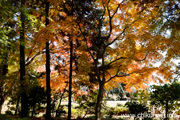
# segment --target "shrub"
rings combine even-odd
[[[127,107],[123,106],[120,107],[116,106],[114,110],[114,114],[117,115],[128,114],[129,113],[129,109]]]
[[[107,107],[104,109],[103,110],[102,114],[108,116],[110,118],[114,117],[113,116],[113,115],[117,115],[128,114],[129,112],[128,108],[126,106],[120,105],[122,106],[111,107]]]
[[[7,120],[8,119],[7,115],[1,115],[0,113],[0,120]]]
[[[9,110],[5,112],[7,115],[13,115],[12,111],[9,111]]]
[[[148,108],[146,106],[134,101],[130,101],[132,102],[127,102],[125,105],[129,108],[129,112],[132,114],[135,114],[137,117],[137,114],[142,113],[144,113],[148,111]]]

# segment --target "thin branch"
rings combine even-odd
[[[130,24],[124,28],[122,32],[112,41],[105,46],[107,47],[112,44],[117,40],[118,40],[119,37],[124,34],[125,30],[129,28],[132,24],[136,22],[138,19],[135,20]]]
[[[124,59],[129,59],[126,57],[120,57],[116,59],[107,64],[107,66],[109,66],[113,63],[119,60]]]
[[[25,63],[25,66],[29,65],[37,56],[43,53],[45,53],[45,51],[40,51],[34,55],[30,60]]]
[[[118,76],[119,70],[119,68],[123,65],[120,65],[119,67],[118,65],[118,69],[115,75],[111,77],[106,81],[104,82],[107,83],[108,82],[114,78]]]
[[[118,9],[120,6],[125,0],[122,1],[122,2],[118,4],[118,6],[115,11],[113,15],[111,17],[113,18],[116,13],[117,13]]]
[[[107,66],[109,66],[113,63],[119,60],[124,59],[128,59],[138,61],[143,61],[147,58],[148,54],[148,52],[145,57],[142,59],[136,59],[131,57],[127,58],[129,57],[120,57],[114,60],[107,64]]]
[[[112,29],[112,16],[111,18],[109,7],[107,6],[108,13],[109,17],[109,27],[110,25],[109,36],[108,34],[107,39],[109,39],[110,35],[111,37]]]
[[[136,71],[126,74],[127,73],[120,75],[119,74],[119,69],[121,66],[121,64],[118,68],[118,69],[115,75],[109,78],[106,82],[106,83],[113,79],[113,78],[117,77],[121,77],[130,76],[132,74],[136,73],[140,73],[140,71]],[[147,53],[146,56],[142,59],[140,59],[128,58],[136,61],[142,61],[146,59],[148,55]],[[113,61],[108,64],[109,65],[121,59],[129,59],[125,57],[121,57]]]
[[[79,29],[85,40],[86,41],[87,49],[89,53],[93,60],[95,60],[95,59],[91,52],[90,51],[90,50],[87,43],[87,39],[83,33],[79,24],[78,22]]]
[[[118,9],[120,6],[124,1],[124,0],[120,3],[119,3],[115,11],[111,17],[111,13],[110,15],[111,12],[108,5],[107,6],[108,13],[109,19],[109,27],[110,25],[109,35],[105,38],[108,39],[109,39],[110,35],[111,37],[112,29],[112,20],[115,14],[117,13]],[[109,3],[109,2],[108,1],[108,3]]]

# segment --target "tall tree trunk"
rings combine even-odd
[[[168,101],[166,101],[166,105],[165,112],[165,120],[168,120]]]
[[[97,102],[95,110],[95,120],[101,120],[101,109],[103,98],[104,88],[104,84],[105,83],[101,82],[99,84],[99,89],[98,93]]]
[[[51,119],[51,97],[50,82],[50,53],[49,46],[49,42],[47,39],[46,46],[46,87],[47,101],[46,114],[46,118],[47,120]],[[46,2],[46,6],[45,10],[46,14],[46,27],[49,23],[49,18],[48,20],[49,15],[48,17],[49,7],[49,2]]]
[[[32,116],[33,118],[35,111],[35,105],[33,105],[32,110],[31,118]]]
[[[25,46],[25,34],[24,36],[25,32],[25,16],[23,12],[24,4],[25,4],[25,0],[21,0],[21,14],[20,18],[21,22],[20,33],[20,75],[21,91],[21,117],[24,118],[22,117],[27,117],[28,115],[28,103],[26,91],[25,80],[25,50],[24,52]]]
[[[6,76],[6,75],[8,72],[8,48],[7,51],[5,47],[5,53],[3,57],[2,68],[1,73],[0,74],[4,76]],[[3,79],[1,79],[0,84],[0,113],[1,115],[2,107],[2,106],[5,100],[7,95],[6,94],[5,92],[4,94],[4,88],[5,80]]]
[[[103,98],[104,91],[105,79],[105,71],[106,71],[105,67],[105,63],[104,59],[105,55],[105,48],[106,50],[104,43],[103,45],[102,48],[103,46],[102,60],[102,68],[103,66],[102,75],[102,80],[99,80],[99,90],[98,94],[96,107],[95,110],[95,120],[101,120],[101,110]]]
[[[71,42],[70,40],[70,66],[69,79],[69,95],[68,108],[68,120],[71,120],[71,98],[72,90],[71,92],[72,88],[72,66],[73,52],[73,42],[71,38],[70,37]]]
[[[2,75],[4,75],[5,76],[8,72],[8,51],[4,51],[6,52],[4,57],[2,69]],[[8,50],[8,49],[7,48],[7,50]]]
[[[17,103],[16,104],[15,115],[17,115],[19,107],[20,98],[18,97]]]

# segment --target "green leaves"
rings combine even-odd
[[[134,101],[130,101],[132,102],[127,102],[126,105],[129,109],[130,113],[133,114],[138,115],[136,114],[147,112],[148,110],[148,108],[144,105]]]
[[[175,82],[171,84],[164,84],[163,86],[159,86],[155,85],[152,87],[152,91],[150,96],[151,104],[157,106],[161,106],[165,107],[166,103],[168,102],[168,103],[171,107],[172,109],[172,105],[173,105],[175,101],[180,100],[180,84],[176,82]]]

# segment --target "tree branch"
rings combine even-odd
[[[84,39],[85,39],[87,47],[87,49],[89,53],[93,60],[95,60],[95,59],[91,52],[90,51],[90,50],[87,43],[87,39],[83,33],[79,24],[78,22],[79,29],[81,33],[82,34]]]
[[[121,66],[122,65],[118,66],[118,69],[115,75],[109,78],[106,82],[106,83],[113,79],[113,78],[117,77],[121,77],[130,76],[132,74],[136,73],[140,73],[140,71],[136,71],[126,74],[126,73],[119,75],[119,69]],[[121,59],[129,59],[125,57],[121,57],[113,61],[108,64],[109,65]],[[146,54],[146,56],[142,59],[140,60],[138,59],[128,58],[136,61],[142,61],[146,59],[148,54]]]
[[[31,59],[29,58],[31,60],[27,61],[26,60],[25,66],[29,65],[37,56],[43,53],[45,53],[45,51],[41,50],[43,51],[40,51],[34,55]]]
[[[113,18],[116,13],[117,13],[118,9],[120,6],[125,0],[122,0],[122,2],[118,4],[118,6],[115,11],[111,17]]]
[[[83,33],[80,27],[79,22],[78,24],[80,31],[84,38],[86,42],[87,48],[88,51],[90,55],[94,61],[95,65],[95,69],[96,73],[95,71],[96,75],[97,79],[98,77],[98,82],[100,80],[100,76],[97,74],[99,73],[97,69],[97,61],[98,59],[97,58],[95,59],[91,52],[90,51],[90,50],[87,44],[87,39]]]
[[[109,8],[107,4],[107,7],[109,19],[109,26],[110,28],[108,36],[106,37],[108,40],[111,35],[112,31],[112,20],[115,14],[117,13],[118,9],[120,6],[124,1],[124,0],[120,3],[119,3],[115,11],[112,16],[111,16],[110,12],[111,13]],[[108,3],[110,2],[109,0]]]
[[[110,46],[112,44],[117,40],[118,40],[119,37],[124,34],[125,30],[129,28],[133,23],[134,23],[139,19],[135,19],[137,20],[134,20],[131,24],[127,25],[119,35],[112,41],[106,45],[106,47]]]

